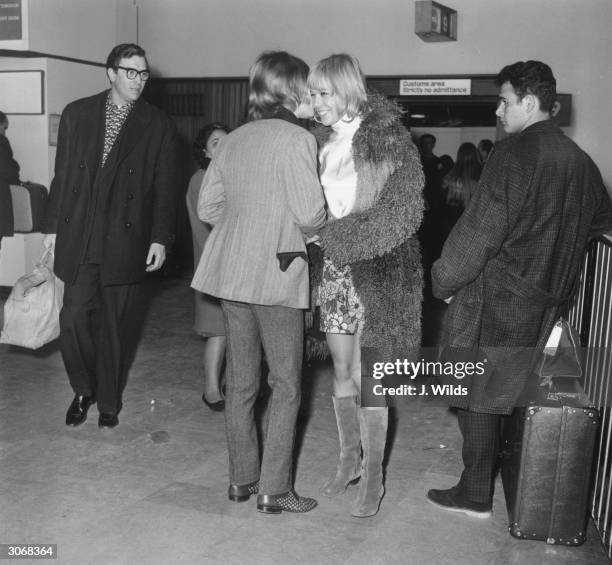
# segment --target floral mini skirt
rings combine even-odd
[[[333,263],[329,258],[325,257],[323,267],[322,280],[319,290],[320,318],[320,330],[326,333],[349,334],[355,334],[363,323],[364,315],[363,307],[360,302],[355,290],[349,264],[339,269]]]

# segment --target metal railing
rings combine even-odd
[[[594,406],[599,407],[601,423],[595,449],[595,463],[593,476],[591,514],[595,525],[601,537],[609,558],[612,558],[612,485],[612,416],[611,411],[612,381],[612,365],[611,346],[612,324],[612,246],[610,238],[604,237],[590,242],[584,261],[577,295],[568,319],[580,333],[582,346],[586,348],[584,380],[583,384],[585,392]]]

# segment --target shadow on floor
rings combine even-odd
[[[255,564],[510,565],[597,565],[609,563],[596,533],[590,528],[586,545],[571,548],[515,539],[508,534],[506,510],[500,482],[496,487],[493,519],[480,520],[441,511],[428,504],[424,495],[429,488],[450,486],[458,482],[461,442],[455,419],[440,399],[404,399],[394,405],[386,474],[386,494],[377,517],[366,519],[351,518],[350,511],[358,487],[350,487],[344,495],[330,499],[318,494],[321,485],[334,472],[339,444],[331,400],[331,369],[328,363],[312,363],[304,372],[304,402],[299,416],[295,482],[298,493],[317,496],[320,505],[309,514],[270,516],[257,513],[254,499],[238,505],[227,501],[227,462],[223,414],[210,411],[202,403],[201,340],[191,332],[191,291],[185,278],[152,279],[145,288],[152,294],[132,364],[119,426],[112,430],[99,430],[94,406],[86,423],[72,430],[64,425],[64,414],[72,396],[56,343],[36,353],[0,345],[0,457],[3,465],[0,489],[0,543],[34,543],[57,544],[57,563],[75,565]]]

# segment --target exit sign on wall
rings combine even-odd
[[[23,36],[23,32],[22,29],[23,25],[22,4],[22,0],[0,0],[0,41],[9,40],[21,40]]]
[[[415,4],[415,33],[424,41],[428,42],[453,41],[457,39],[457,11],[453,9],[433,1],[421,0],[417,0]]]

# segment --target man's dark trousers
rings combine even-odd
[[[63,307],[60,314],[60,348],[70,383],[76,395],[95,396],[100,413],[117,414],[121,408],[121,396],[127,380],[127,372],[125,352],[130,337],[127,322],[135,301],[138,284],[116,285],[102,285],[100,275],[100,264],[80,264],[75,281],[71,284],[65,284]]]

